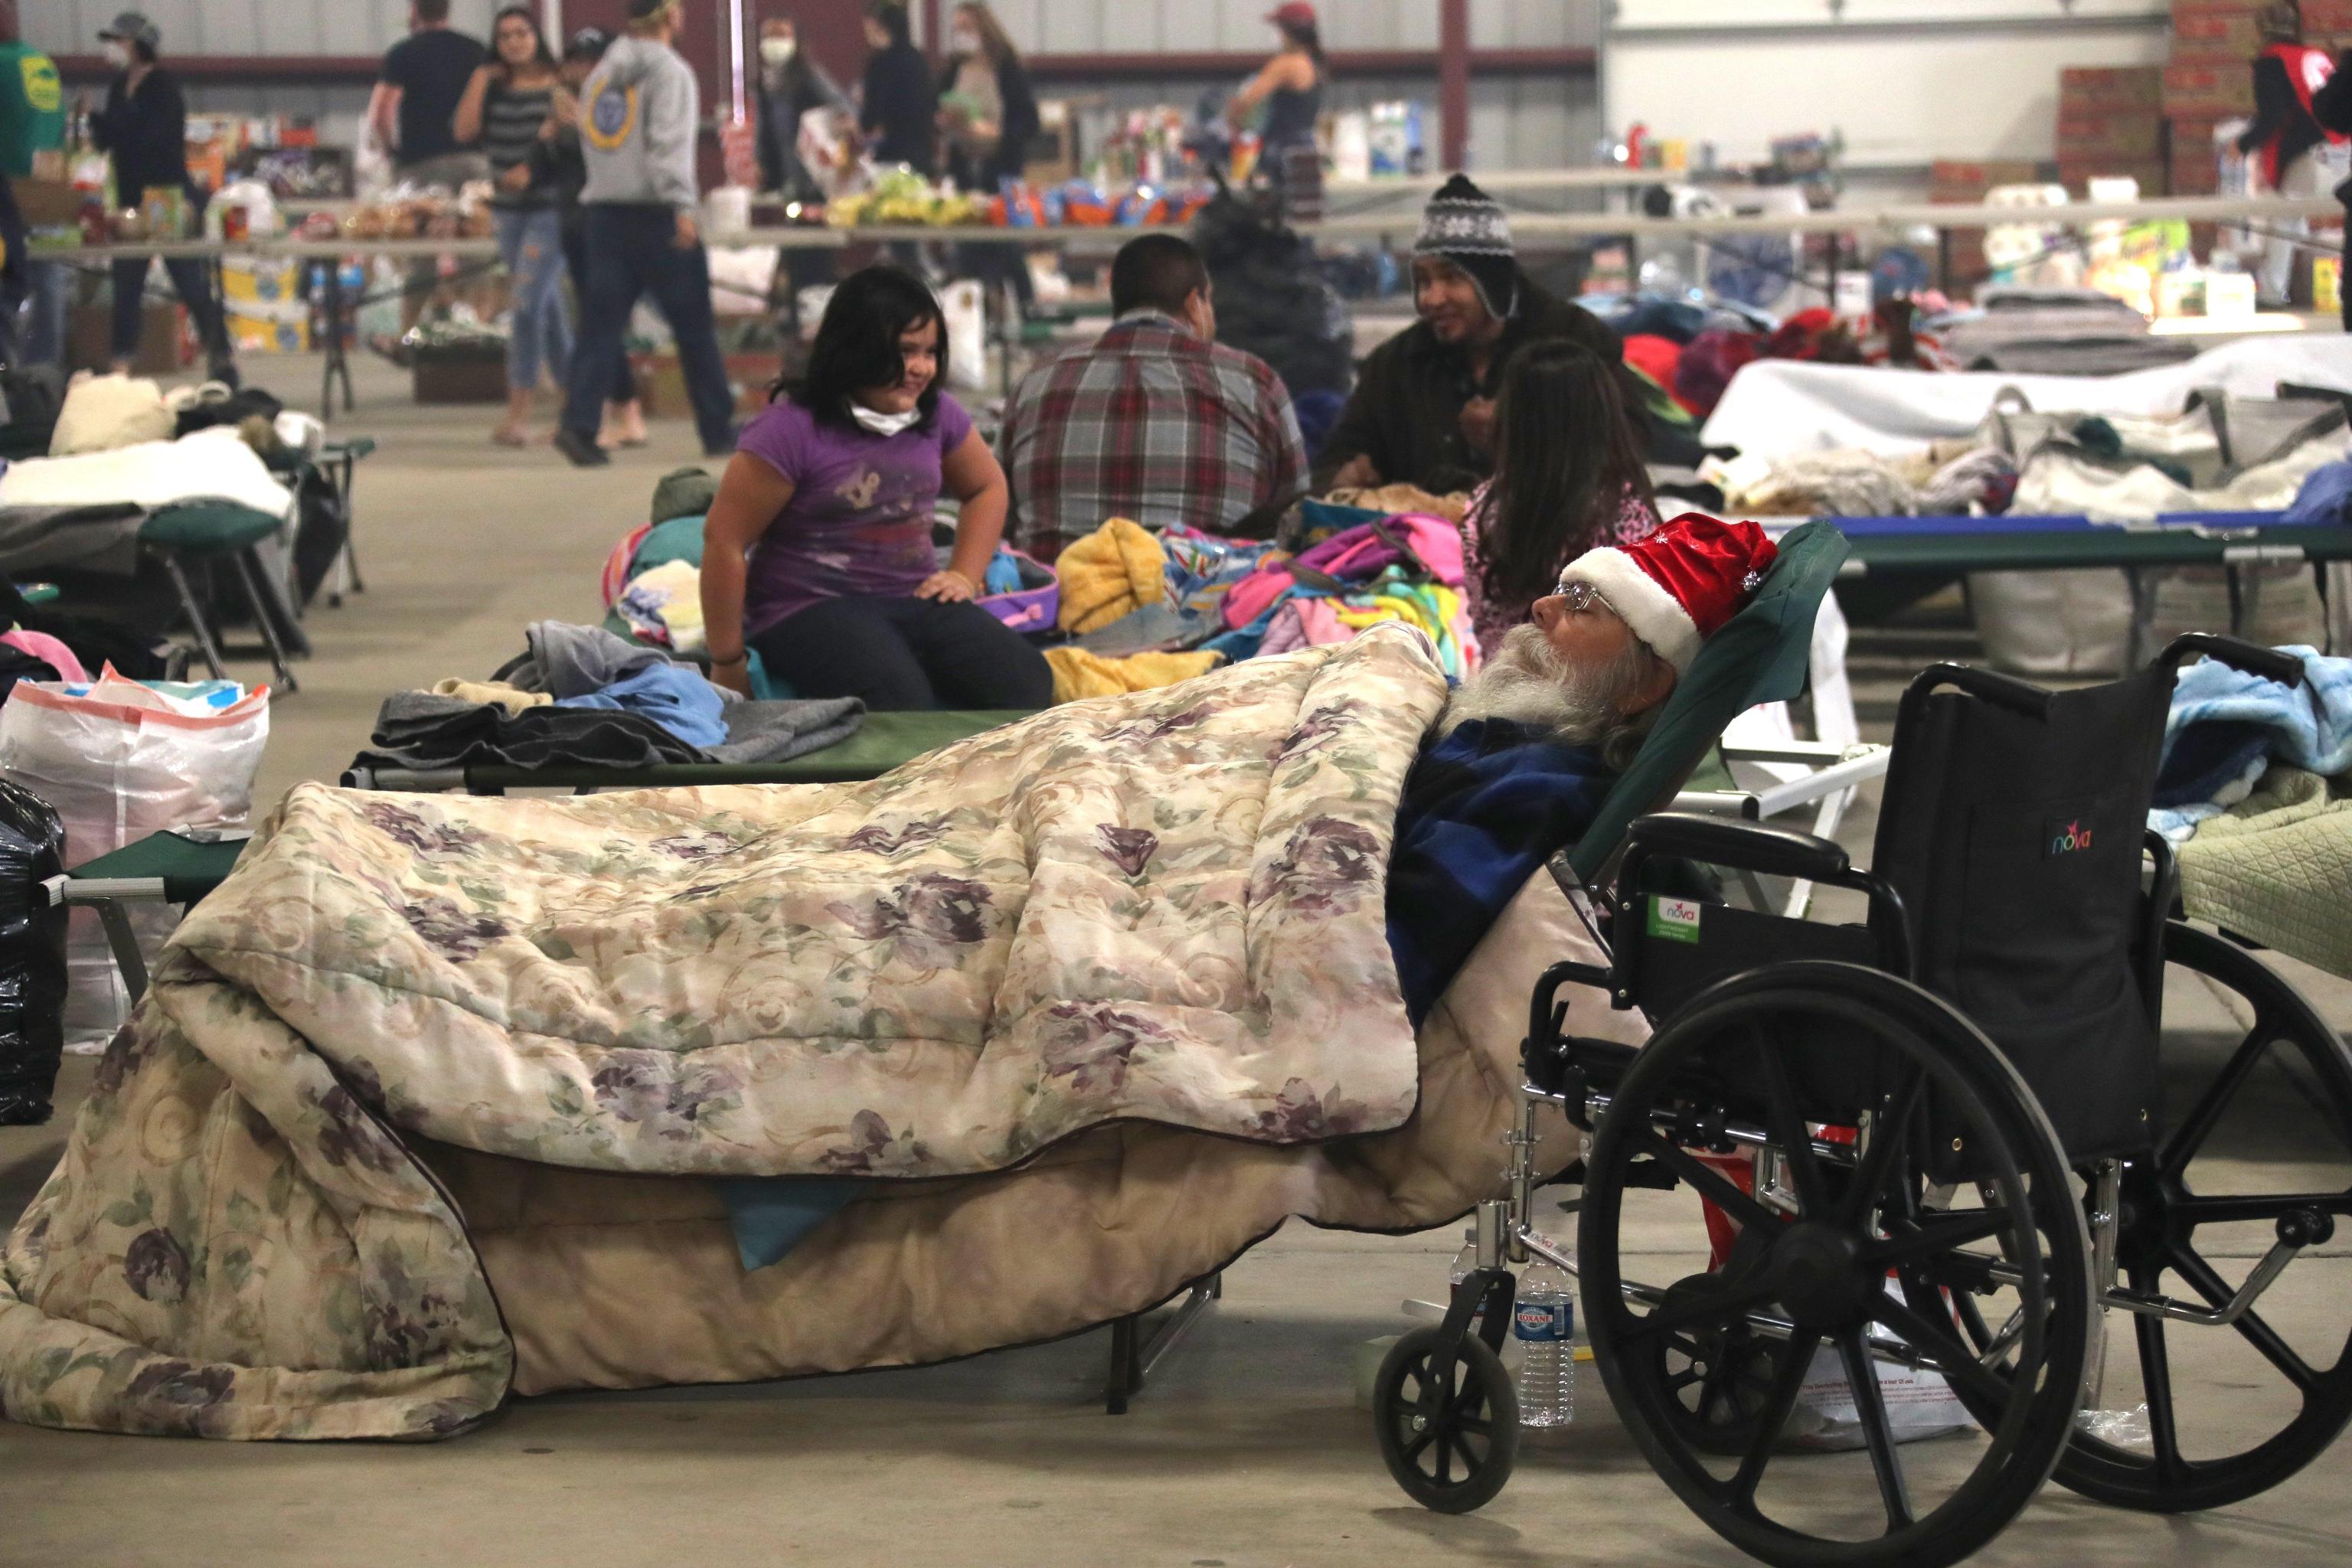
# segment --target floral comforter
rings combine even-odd
[[[226,883],[183,925],[133,1025],[110,1050],[61,1163],[0,1254],[0,1406],[16,1418],[70,1427],[246,1436],[435,1436],[465,1427],[505,1398],[515,1351],[457,1208],[413,1142],[585,1171],[677,1175],[845,1173],[914,1179],[1003,1171],[1087,1130],[1126,1120],[1278,1147],[1400,1127],[1416,1107],[1417,1059],[1384,936],[1383,873],[1402,782],[1445,688],[1422,638],[1380,628],[1348,645],[1250,663],[1165,690],[1064,708],[953,746],[867,785],[680,791],[548,802],[379,796],[306,786],[290,795]]]

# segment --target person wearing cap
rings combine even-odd
[[[581,132],[583,117],[579,94],[611,45],[611,36],[599,27],[579,28],[567,42],[562,65],[562,88],[557,93],[551,118],[533,155],[534,171],[553,191],[562,222],[562,243],[567,273],[577,299],[584,300],[589,264],[585,211],[581,201],[588,178]],[[625,352],[619,358],[596,441],[605,450],[646,446],[647,435],[633,368]]]
[[[1321,110],[1327,67],[1316,6],[1306,0],[1288,0],[1264,17],[1281,36],[1278,51],[1228,103],[1227,119],[1236,131],[1262,103],[1266,110],[1260,134],[1259,165],[1287,184],[1293,158],[1319,158],[1316,137]]]
[[[627,34],[612,44],[583,86],[581,114],[587,177],[583,195],[588,257],[578,345],[556,446],[575,466],[596,466],[610,461],[596,436],[620,360],[629,319],[639,299],[649,294],[671,328],[706,456],[731,457],[736,442],[733,397],[717,341],[709,259],[698,222],[697,147],[700,125],[700,89],[694,71],[674,47],[682,25],[678,0],[629,0]]]
[[[1456,174],[1427,205],[1412,266],[1419,321],[1372,352],[1317,468],[1317,492],[1406,482],[1438,496],[1466,492],[1492,475],[1495,402],[1510,355],[1526,342],[1557,338],[1577,342],[1622,372],[1623,349],[1614,334],[1592,314],[1540,289],[1517,265],[1507,216],[1499,205],[1465,177]]]
[[[1487,931],[1539,867],[1582,837],[1706,641],[1748,604],[1777,557],[1777,548],[1757,525],[1688,513],[1637,543],[1591,550],[1569,563],[1556,587],[1454,693],[1404,784],[1387,885],[1388,934],[1409,1013],[1418,1027]]]
[[[2256,16],[2261,47],[2252,65],[2255,114],[2236,142],[2238,152],[2254,160],[2263,191],[2291,196],[2316,196],[2327,193],[2335,182],[2321,154],[2324,143],[2343,143],[2343,134],[2322,122],[2314,100],[2328,87],[2336,59],[2327,50],[2305,45],[2300,5],[2294,0],[2270,0]],[[2300,217],[2272,220],[2260,279],[2265,302],[2284,309],[2291,300],[2298,256],[2308,237],[2308,221]]]
[[[124,12],[99,34],[106,58],[116,73],[109,87],[104,105],[90,120],[92,143],[112,158],[117,200],[125,207],[140,205],[149,190],[163,189],[184,193],[192,211],[200,213],[204,201],[190,175],[186,160],[186,104],[180,84],[159,62],[162,36],[153,23],[138,12]],[[222,305],[214,290],[212,270],[194,258],[166,258],[163,265],[208,354],[210,377],[235,385],[238,380]],[[114,261],[111,352],[115,369],[128,371],[135,361],[141,340],[145,284],[151,263],[146,258]]]

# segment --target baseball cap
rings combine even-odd
[[[586,26],[579,29],[572,35],[565,47],[565,58],[570,59],[598,59],[606,52],[612,41],[609,34],[596,26]]]
[[[100,39],[144,45],[151,49],[160,47],[161,35],[156,26],[142,14],[133,11],[127,11],[118,15],[110,26],[100,30],[98,36]]]

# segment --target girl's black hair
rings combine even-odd
[[[1654,505],[1641,435],[1629,416],[1615,368],[1584,347],[1560,340],[1538,340],[1513,354],[1504,374],[1496,414],[1496,471],[1482,523],[1482,584],[1496,602],[1522,604],[1552,592],[1564,562],[1588,548],[1619,513],[1628,491]]]
[[[1288,39],[1305,48],[1319,65],[1325,62],[1326,56],[1319,34],[1319,25],[1315,22],[1277,22],[1277,27]]]
[[[893,46],[909,46],[911,42],[911,22],[907,6],[898,0],[879,0],[872,7],[869,14],[888,34]]]
[[[857,429],[851,402],[856,392],[898,384],[905,372],[900,339],[929,321],[938,334],[936,374],[918,401],[919,429],[930,429],[949,372],[948,332],[941,308],[927,286],[911,273],[883,263],[867,268],[842,281],[834,292],[812,346],[803,379],[796,389],[780,382],[772,390],[772,400],[787,393],[819,422],[847,429]]]
[[[551,50],[536,10],[530,5],[517,4],[502,7],[492,19],[488,59],[501,79],[511,82],[513,72],[497,47],[498,28],[510,18],[520,19],[531,27],[535,47],[534,64],[551,75],[560,73],[561,64]]]

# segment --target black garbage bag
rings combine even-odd
[[[1229,192],[1222,192],[1196,218],[1193,238],[1213,281],[1219,342],[1259,356],[1279,374],[1295,399],[1318,391],[1345,395],[1352,389],[1355,362],[1353,321],[1343,300],[1324,276],[1310,243],[1289,228],[1262,216]]]
[[[37,1125],[47,1121],[61,1058],[67,979],[67,910],[50,906],[44,882],[63,873],[64,833],[58,814],[37,795],[14,784],[0,780],[0,1125]]]

